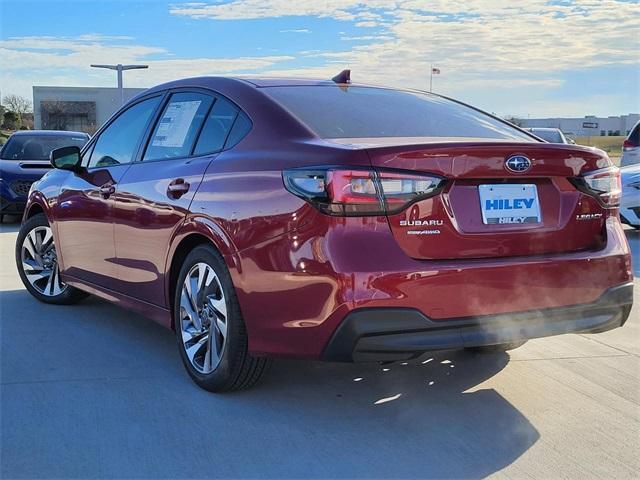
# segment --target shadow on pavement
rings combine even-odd
[[[538,440],[539,433],[520,412],[495,390],[476,387],[502,370],[509,361],[508,355],[474,355],[463,352],[440,352],[405,364],[333,364],[306,361],[278,360],[262,383],[252,390],[223,395],[210,394],[197,388],[182,369],[172,333],[148,320],[94,298],[72,307],[49,306],[36,302],[23,290],[0,292],[2,356],[2,477],[112,477],[185,478],[189,477],[320,478],[393,477],[482,478],[512,463]]]

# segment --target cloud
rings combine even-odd
[[[17,93],[30,98],[32,85],[74,85],[113,86],[115,82],[115,73],[89,68],[98,57],[103,64],[124,63],[143,63],[149,65],[149,69],[142,71],[131,70],[125,74],[125,85],[131,87],[145,87],[182,77],[208,75],[226,75],[240,72],[247,73],[272,68],[279,63],[294,60],[293,56],[281,55],[249,56],[226,58],[177,58],[165,49],[132,43],[128,37],[116,37],[91,34],[74,37],[51,37],[47,36],[13,37],[0,41],[0,69],[3,73],[3,92]]]
[[[208,3],[187,3],[170,5],[170,13],[175,15],[186,16],[196,19],[237,20],[268,18],[291,16],[304,16],[329,17],[341,20],[356,20],[362,17],[358,17],[358,10],[364,11],[365,16],[369,14],[370,8],[375,5],[381,6],[390,2],[374,0],[367,1],[339,0],[309,1],[290,0],[235,0],[226,2]]]
[[[92,36],[90,40],[84,35],[76,38],[42,36],[20,37],[13,37],[0,41],[0,70],[9,71],[16,69],[44,69],[77,68],[94,63],[96,58],[100,58],[102,63],[130,63],[153,54],[166,53],[165,49],[127,43],[114,43],[112,36],[108,42],[104,37],[99,40]]]
[[[290,0],[233,0],[225,2],[171,5],[170,12],[174,15],[221,21],[229,20],[311,16],[351,22],[356,26],[366,27],[366,35],[350,37],[344,34],[342,39],[363,42],[341,52],[321,53],[307,56],[325,57],[326,62],[323,66],[296,70],[302,73],[335,71],[335,61],[339,60],[353,69],[353,78],[375,82],[424,88],[427,83],[427,73],[431,64],[439,66],[443,73],[439,81],[451,94],[474,84],[481,86],[508,78],[513,85],[535,85],[552,88],[562,83],[559,76],[570,70],[639,63],[639,48],[640,14],[635,3],[615,0],[551,2],[547,0],[522,0],[515,2],[500,0],[469,0],[465,2],[409,0],[382,1],[332,0],[313,2]]]
[[[145,72],[130,71],[124,77],[127,86],[146,86],[179,77],[210,74],[252,74],[330,78],[343,68],[351,68],[353,81],[419,88],[428,88],[430,65],[438,66],[443,73],[433,79],[437,91],[492,109],[498,97],[505,111],[516,113],[510,107],[531,98],[531,92],[537,92],[538,98],[549,98],[551,93],[567,86],[567,76],[572,72],[591,69],[606,72],[622,66],[638,66],[640,62],[640,13],[635,2],[612,0],[575,0],[571,1],[523,0],[508,2],[501,0],[469,0],[463,3],[443,0],[326,0],[313,2],[297,0],[224,0],[176,3],[169,7],[169,12],[179,18],[216,22],[284,18],[324,18],[345,23],[338,39],[328,47],[324,44],[308,46],[306,51],[279,55],[268,42],[257,46],[264,56],[181,59],[167,49],[137,41],[130,37],[90,33],[73,37],[30,36],[0,40],[0,68],[3,73],[3,90],[30,96],[30,84],[68,84],[114,85],[113,73],[92,70],[87,66],[98,58],[103,63],[148,63],[151,68]],[[638,89],[625,93],[628,105],[638,105]],[[312,33],[306,28],[290,28],[279,31],[288,34]],[[612,91],[619,81],[611,75]]]

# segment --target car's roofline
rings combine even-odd
[[[235,90],[234,86],[249,89],[261,90],[270,87],[301,87],[305,86],[326,87],[332,86],[336,88],[346,89],[356,87],[399,91],[424,95],[447,100],[472,109],[518,130],[537,141],[542,141],[533,134],[495,115],[453,98],[417,89],[356,83],[337,83],[329,79],[291,78],[273,77],[275,78],[243,76],[202,76],[179,79],[155,86],[140,93],[130,100],[129,104],[145,97],[156,94],[161,94],[171,89],[192,88],[203,88],[218,91],[223,94],[230,89]],[[301,126],[313,134],[311,129],[293,115],[287,111],[290,116]],[[271,101],[276,103],[282,108],[286,110],[278,101],[265,94]]]
[[[255,86],[259,88],[277,87],[314,86],[329,86],[356,87],[363,87],[387,89],[402,90],[406,90],[403,88],[393,87],[389,86],[357,82],[341,83],[337,83],[330,79],[326,79],[299,77],[260,77],[245,76],[241,77],[229,77]]]
[[[440,95],[415,88],[356,82],[344,83],[337,83],[329,79],[325,79],[298,77],[263,77],[241,76],[201,76],[178,79],[154,86],[136,95],[136,98],[171,89],[190,87],[196,87],[215,88],[216,84],[232,82],[253,87],[259,89],[273,87],[290,87],[331,86],[341,88],[351,88],[355,87],[364,88],[375,88],[379,89],[411,92],[429,95],[436,97],[443,97]]]
[[[338,84],[329,79],[325,79],[298,77],[264,77],[242,76],[201,76],[197,77],[191,77],[173,80],[150,88],[140,94],[145,94],[156,91],[160,91],[172,88],[177,88],[189,86],[197,86],[198,84],[213,85],[219,82],[227,82],[231,81],[253,86],[259,88],[278,86],[334,86],[339,85],[353,87],[351,86],[393,89],[398,89],[398,88],[386,86],[352,82],[348,84]]]

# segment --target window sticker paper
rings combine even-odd
[[[184,102],[171,102],[167,108],[160,122],[152,143],[153,147],[183,147],[189,129],[202,101],[186,101]]]

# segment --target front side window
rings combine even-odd
[[[185,92],[172,94],[153,132],[142,161],[186,157],[190,155],[196,137],[214,100],[211,96],[199,93]]]
[[[238,108],[229,101],[222,98],[217,98],[209,114],[196,145],[194,152],[195,155],[202,155],[210,153],[214,153],[222,150],[238,113]]]
[[[408,91],[369,87],[347,87],[333,85],[329,86],[286,86],[268,87],[263,90],[322,138],[426,137],[441,138],[459,137],[464,138],[515,140],[534,142],[533,138],[512,126],[477,110],[439,96]]]
[[[134,159],[138,145],[162,97],[158,96],[140,102],[130,107],[117,117],[100,135],[96,142],[88,164],[88,168],[99,167],[106,167],[131,163]]]

